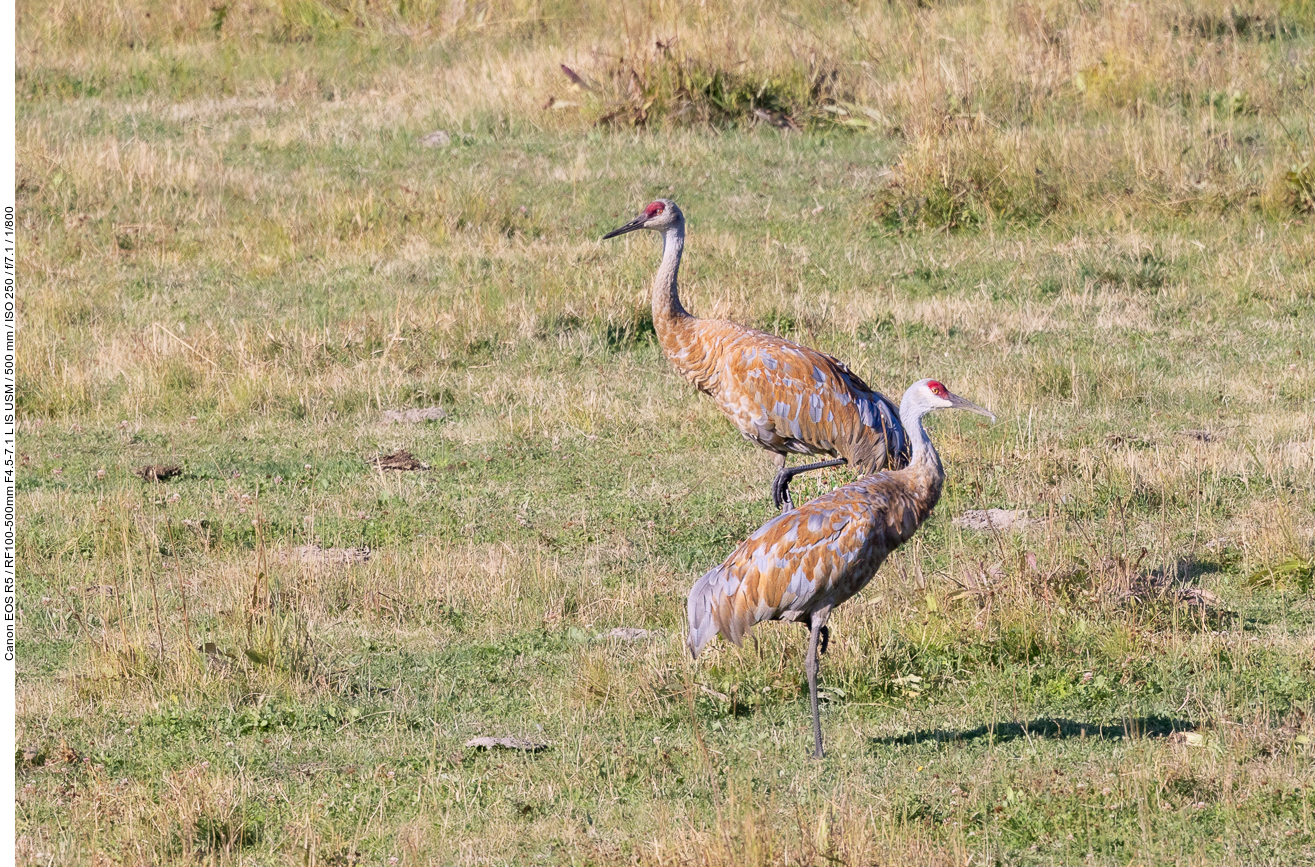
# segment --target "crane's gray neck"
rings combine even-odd
[[[931,471],[933,478],[943,478],[943,468],[938,454],[923,423],[924,416],[932,409],[921,399],[922,395],[915,393],[906,393],[900,405],[900,421],[911,441],[911,452],[907,469],[916,469],[922,472]]]
[[[663,231],[663,256],[652,286],[652,311],[655,322],[670,321],[688,316],[681,303],[678,295],[677,278],[683,250],[684,236],[684,219],[678,221]]]

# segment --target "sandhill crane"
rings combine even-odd
[[[829,636],[826,624],[833,609],[863,589],[889,554],[912,536],[938,502],[944,477],[942,465],[921,420],[928,411],[959,407],[995,418],[989,411],[949,392],[941,383],[926,378],[910,387],[901,399],[900,420],[912,441],[912,453],[907,467],[861,478],[773,518],[742,543],[724,562],[695,581],[688,599],[688,648],[694,658],[719,633],[738,645],[752,625],[769,619],[804,623],[810,630],[806,663],[815,738],[815,758],[823,757],[817,693],[819,639],[824,652]]]
[[[661,199],[648,204],[634,220],[603,236],[607,239],[645,228],[663,235],[663,258],[652,285],[652,312],[656,334],[665,355],[685,379],[710,396],[746,439],[777,455],[778,472],[773,484],[773,500],[777,507],[793,508],[788,489],[790,480],[799,473],[847,463],[861,473],[873,473],[888,465],[901,466],[907,457],[905,438],[891,400],[871,389],[837,358],[728,321],[706,320],[688,314],[678,297],[677,276],[684,244],[685,222],[680,210],[671,200]],[[787,467],[788,453],[830,455],[840,459]]]

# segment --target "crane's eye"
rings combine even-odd
[[[932,380],[927,385],[928,389],[937,397],[946,397],[947,393],[947,389],[940,382]]]
[[[645,210],[645,215],[650,218],[662,213],[665,209],[665,203],[655,201],[648,205]]]

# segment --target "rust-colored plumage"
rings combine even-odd
[[[604,237],[608,238],[640,229],[659,231],[664,237],[663,259],[653,283],[652,308],[655,330],[666,357],[686,380],[711,397],[746,439],[777,455],[779,470],[772,490],[777,506],[791,507],[787,485],[794,474],[846,462],[861,473],[873,473],[889,465],[902,466],[907,457],[905,436],[889,398],[873,390],[840,361],[824,353],[727,321],[699,319],[685,311],[678,296],[677,278],[684,242],[684,217],[672,201],[660,200],[650,203],[638,217]],[[839,460],[786,468],[786,456],[791,453],[836,456]]]
[[[951,393],[935,380],[924,380],[910,387],[901,402],[900,420],[912,440],[912,453],[907,467],[864,477],[773,518],[748,538],[722,563],[696,581],[688,598],[688,648],[694,657],[719,633],[738,645],[753,625],[766,620],[802,622],[811,630],[806,667],[809,681],[815,736],[815,756],[823,756],[816,686],[818,643],[833,609],[860,591],[870,580],[888,555],[913,535],[938,502],[944,477],[943,467],[922,423],[922,415],[935,409],[956,407],[991,415],[987,411]]]

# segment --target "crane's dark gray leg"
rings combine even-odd
[[[818,704],[817,681],[819,666],[818,658],[819,640],[830,614],[830,607],[813,614],[806,664],[806,670],[810,691],[810,699],[815,739],[814,759],[822,759],[824,755]]]
[[[782,454],[779,458],[779,469],[773,483],[773,496],[774,504],[783,511],[789,511],[794,508],[787,487],[794,476],[809,471],[839,466],[848,463],[842,458],[802,465],[791,468],[786,466],[786,457]]]
[[[819,656],[826,655],[829,644],[829,627],[826,625],[822,625],[819,631],[819,647],[818,652]],[[801,621],[805,627],[811,631],[811,627],[810,623]]]

